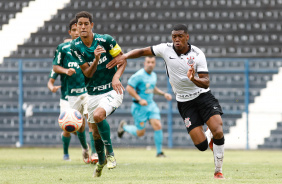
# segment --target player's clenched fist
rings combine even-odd
[[[67,68],[66,75],[71,76],[75,73],[76,73],[75,69],[73,68],[69,68],[68,70]]]
[[[100,57],[102,53],[106,53],[107,52],[103,49],[105,48],[102,48],[99,44],[96,49],[94,51],[95,59],[97,63],[100,59]]]
[[[187,76],[191,81],[194,80],[195,72],[194,66],[192,64],[191,67],[188,71],[187,74]]]

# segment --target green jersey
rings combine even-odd
[[[66,92],[68,96],[78,96],[87,92],[86,89],[85,82],[85,78],[78,64],[77,58],[73,56],[70,50],[71,42],[67,42],[59,45],[57,48],[53,62],[53,65],[58,65],[62,67],[67,69],[72,68],[74,68],[76,72],[71,76],[64,75],[66,76],[66,87],[67,91]]]
[[[53,78],[51,79],[57,80],[55,79],[59,76],[57,75],[60,75],[61,85],[61,99],[66,100],[67,102],[66,93],[66,86],[65,81],[66,83],[65,76],[64,74],[58,74],[53,71],[53,69],[50,71],[49,78]]]
[[[87,47],[82,41],[80,37],[76,39],[71,42],[71,50],[73,54],[77,57],[79,65],[82,65],[87,62],[90,66],[95,58],[94,51],[99,44],[102,47],[106,50],[106,53],[102,53],[99,61],[98,62],[97,70],[96,71],[91,79],[86,78],[86,84],[87,90],[89,95],[96,95],[105,93],[113,90],[112,85],[112,79],[115,74],[117,70],[117,66],[111,69],[106,68],[106,65],[115,57],[121,52],[121,49],[114,39],[114,38],[107,34],[103,35],[94,33],[93,36],[93,41],[91,46]]]

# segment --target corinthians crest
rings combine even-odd
[[[194,65],[195,61],[193,60],[195,59],[194,56],[190,56],[190,57],[191,58],[187,57],[187,61],[188,59],[187,64],[190,66]]]
[[[189,117],[185,118],[184,122],[186,127],[189,128],[191,126],[191,122]]]

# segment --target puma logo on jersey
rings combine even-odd
[[[103,38],[95,38],[95,40],[102,41],[102,42],[106,42],[107,41]]]
[[[75,42],[75,45],[81,44],[83,42],[81,41],[77,41],[79,42]]]

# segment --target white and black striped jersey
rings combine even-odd
[[[189,101],[194,99],[202,93],[204,93],[210,90],[209,88],[207,89],[201,88],[197,86],[187,77],[187,73],[190,68],[189,64],[194,64],[196,74],[194,75],[198,77],[198,73],[208,73],[206,58],[203,52],[197,47],[188,43],[189,49],[187,53],[179,55],[174,51],[173,43],[162,43],[151,47],[152,53],[156,56],[162,57],[164,59],[166,66],[166,71],[169,78],[170,83],[174,92],[176,96],[176,100],[180,102]]]

